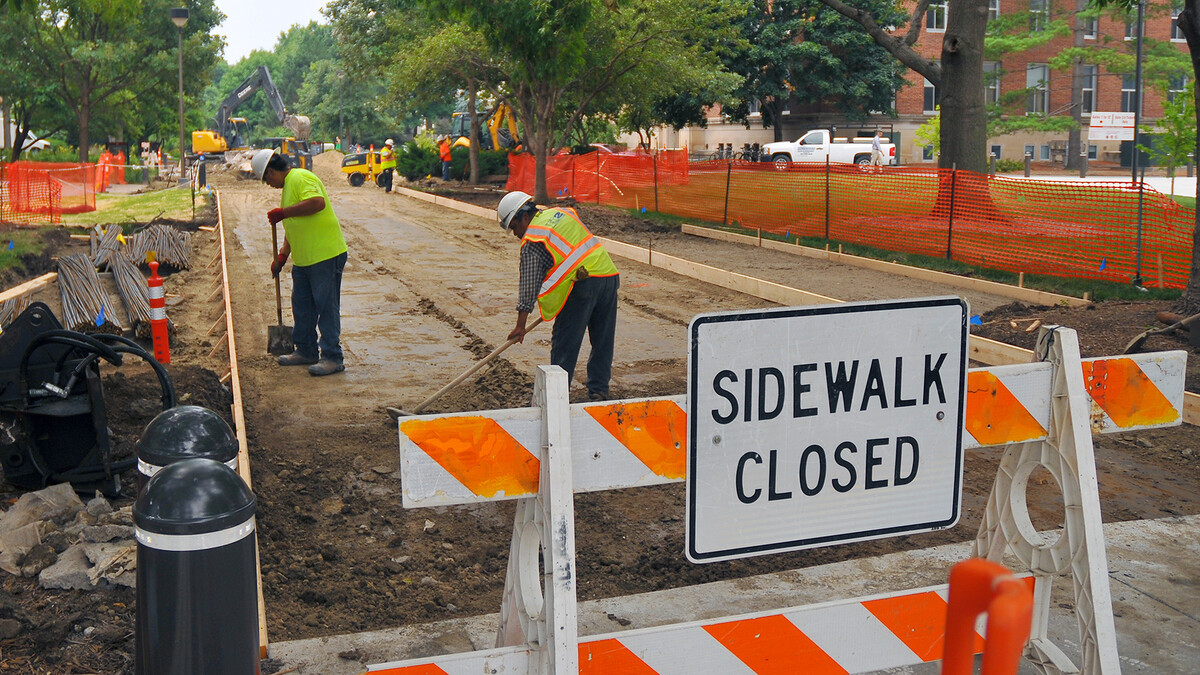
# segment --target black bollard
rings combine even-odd
[[[136,675],[256,675],[260,672],[255,524],[256,498],[238,474],[220,462],[201,458],[182,460],[164,468],[149,480],[133,507],[137,548],[135,668]]]
[[[198,170],[198,179],[197,181],[198,187],[206,187],[206,158],[204,154],[200,154],[198,160],[199,165]]]
[[[1087,178],[1089,160],[1086,148],[1086,146],[1080,154],[1080,178]]]
[[[138,486],[139,492],[143,489],[147,480],[164,467],[182,460],[202,457],[223,463],[236,471],[239,447],[235,434],[226,421],[213,411],[199,406],[184,405],[171,408],[160,413],[145,427],[137,443],[138,471]]]
[[[1026,153],[1024,157],[1024,176],[1028,178],[1031,176],[1031,168],[1032,154]]]

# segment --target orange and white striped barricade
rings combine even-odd
[[[165,309],[165,299],[163,287],[163,278],[158,275],[157,271],[159,263],[155,261],[148,262],[151,272],[147,281],[148,289],[148,300],[154,357],[159,363],[170,364],[169,330]]]
[[[946,587],[730,618],[578,639],[575,612],[573,521],[565,476],[572,476],[569,491],[584,492],[683,481],[686,464],[688,427],[684,396],[568,405],[565,380],[549,389],[546,383],[563,374],[545,366],[537,373],[537,404],[532,408],[421,416],[403,419],[398,424],[403,505],[410,508],[519,498],[497,649],[372,666],[369,673],[458,673],[643,672],[647,673],[760,672],[738,655],[739,668],[699,668],[688,655],[706,654],[699,664],[726,663],[683,637],[713,633],[714,627],[750,619],[754,645],[762,627],[775,622],[790,639],[803,633],[802,645],[815,644],[845,672],[857,673],[941,659],[944,631]],[[1052,576],[1071,574],[1084,673],[1119,673],[1091,435],[1180,425],[1182,414],[1186,352],[1178,351],[1082,360],[1074,330],[1045,326],[1039,336],[1039,362],[969,370],[963,448],[1003,447],[1004,454],[975,545],[976,556],[999,561],[1005,553],[1015,554],[1031,575],[1035,604],[1028,658],[1048,673],[1080,671],[1047,636]],[[897,649],[860,637],[880,616],[837,619],[835,607],[880,606],[912,596],[938,607],[934,623],[910,624],[907,635],[926,634],[928,642]],[[1062,489],[1067,516],[1061,537],[1047,544],[1029,521],[1024,482],[1038,466],[1048,469]],[[807,663],[810,652],[800,646],[782,655],[744,653],[752,660],[765,658]],[[619,663],[653,664],[641,669],[588,670],[595,663]],[[807,612],[819,608],[834,612],[815,621]],[[546,558],[544,580],[538,566],[539,550]]]

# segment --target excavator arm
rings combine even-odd
[[[230,147],[244,147],[246,139],[239,138],[238,130],[231,120],[234,111],[260,89],[264,92],[278,119],[283,125],[292,131],[297,139],[307,139],[311,128],[309,117],[294,115],[288,112],[279,91],[274,84],[266,66],[259,66],[256,71],[244,80],[219,106],[216,114],[215,129],[221,136],[228,140]]]

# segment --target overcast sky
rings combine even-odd
[[[227,17],[215,32],[223,36],[226,42],[224,57],[232,65],[255,49],[272,50],[280,34],[295,24],[307,25],[310,21],[327,22],[319,11],[329,0],[216,0],[216,6]]]

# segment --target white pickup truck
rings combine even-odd
[[[831,163],[848,163],[867,165],[871,163],[872,145],[872,138],[855,138],[852,142],[837,137],[830,143],[830,131],[822,129],[809,131],[793,143],[788,141],[764,144],[761,156],[762,160],[784,165],[791,162],[826,162],[826,155]],[[896,151],[894,143],[881,141],[884,165],[891,165],[895,163]]]

